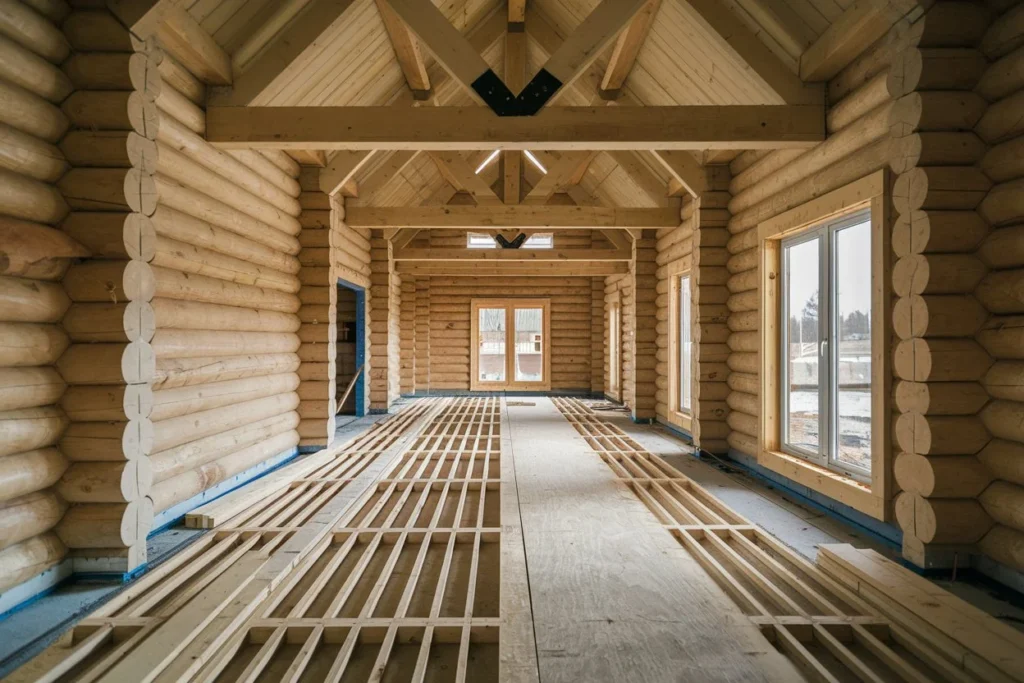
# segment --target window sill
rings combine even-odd
[[[873,491],[871,487],[850,477],[822,467],[798,457],[777,451],[761,450],[758,459],[758,464],[772,471],[874,518],[886,522],[886,507],[884,498]]]

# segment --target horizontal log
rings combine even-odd
[[[148,301],[158,297],[242,307],[247,306],[287,313],[296,313],[300,306],[299,298],[293,294],[250,285],[234,283],[203,275],[183,273],[179,271],[152,265],[139,261],[130,261],[125,269],[124,278],[125,293],[131,301]]]
[[[59,148],[51,144],[3,123],[0,123],[0,167],[42,182],[54,182],[67,170],[68,164]]]
[[[931,166],[914,168],[902,174],[897,178],[892,191],[893,203],[898,213],[904,215],[918,209],[931,210],[968,210],[976,208],[986,196],[991,186],[991,182],[978,168],[963,166]]]
[[[972,292],[985,276],[987,269],[981,260],[969,254],[916,254],[902,258],[893,266],[892,283],[894,292],[901,297],[926,294],[959,294]]]
[[[145,497],[129,503],[81,504],[71,506],[56,528],[56,533],[69,548],[115,548],[130,547],[141,540],[140,536],[151,530],[153,517],[152,500]]]
[[[8,547],[0,551],[0,591],[6,591],[60,563],[66,555],[67,549],[54,533],[44,533]]]
[[[68,465],[67,461],[55,447],[49,447],[7,456],[0,459],[0,502],[10,501],[21,496],[46,489],[58,481]]]
[[[26,367],[53,364],[69,345],[68,337],[62,329],[55,325],[32,323],[0,323],[0,367]]]
[[[294,373],[278,374],[160,390],[153,393],[151,419],[158,421],[213,409],[243,401],[251,400],[296,391],[299,386],[298,376]]]
[[[982,378],[992,363],[992,359],[974,340],[964,339],[922,339],[916,338],[900,341],[895,350],[893,366],[896,376],[902,379],[919,382],[932,381],[976,381]]]
[[[993,317],[977,335],[977,340],[993,358],[1002,359],[1024,359],[1024,317],[1018,316],[1010,316],[1008,317]]]
[[[69,78],[53,64],[0,33],[0,78],[12,84],[28,90],[53,103],[60,103],[72,92],[73,86]]]
[[[971,48],[923,48],[909,47],[894,56],[888,79],[888,91],[896,98],[918,91],[929,91],[972,90],[987,67],[986,61],[981,53]]]
[[[980,413],[981,418],[988,430],[997,438],[1024,443],[1024,423],[1022,419],[1024,404],[1015,401],[997,400],[988,404]]]
[[[0,457],[42,448],[56,443],[68,422],[67,418],[60,409],[54,406],[31,408],[0,412]]]
[[[156,104],[141,93],[130,91],[99,91],[77,90],[60,105],[65,119],[77,128],[89,130],[124,131],[134,131],[147,138],[152,137],[152,133],[147,133],[147,128],[152,128],[158,116]]]
[[[976,456],[989,469],[995,478],[1021,485],[1024,485],[1024,444],[1016,442],[998,439],[994,439]]]
[[[3,390],[0,394],[0,411],[7,411],[38,407],[56,403],[66,387],[65,382],[52,367],[26,367],[24,368],[0,368],[0,386]]]
[[[1024,269],[997,271],[990,273],[978,284],[975,295],[982,304],[992,313],[1003,314],[1024,313]]]
[[[896,101],[890,113],[890,127],[893,135],[899,137],[922,131],[971,131],[983,115],[987,106],[986,102],[977,94],[969,91],[943,90],[912,92]]]
[[[51,491],[37,491],[0,503],[0,549],[5,548],[38,535],[53,528],[61,518],[67,506],[62,500]]]
[[[913,295],[899,298],[893,308],[893,330],[900,339],[909,339],[913,337],[970,337],[980,330],[988,318],[988,312],[974,297],[967,295],[930,295],[926,296]]]
[[[280,434],[298,428],[299,418],[295,411],[267,418],[153,454],[149,458],[152,464],[154,481],[158,483],[197,468],[207,463],[261,442]]]
[[[1004,565],[1019,571],[1024,570],[1024,533],[1008,527],[997,525],[991,529],[979,543],[979,549],[987,556]]]
[[[995,522],[1020,531],[1024,530],[1024,487],[1009,482],[997,481],[990,486],[980,495],[979,500],[985,510]]]
[[[15,277],[0,276],[0,321],[21,322],[58,322],[71,303],[59,284],[43,282]]]
[[[294,392],[237,403],[232,405],[153,423],[154,433],[152,452],[160,452],[189,442],[248,424],[254,423],[265,418],[295,411],[298,407],[300,401]],[[149,453],[140,453],[137,455],[149,455]]]
[[[976,416],[924,415],[917,413],[903,413],[896,419],[895,430],[898,445],[903,451],[923,455],[966,455],[978,453],[991,438],[981,421]]]
[[[85,343],[83,344],[72,344],[59,359],[56,365],[65,381],[71,385],[124,384],[121,362],[127,345],[123,343]]]
[[[73,503],[117,503],[134,501],[151,494],[153,483],[152,468],[148,458],[138,458],[121,462],[77,462],[68,467],[57,486],[57,492],[67,501]]]
[[[1021,197],[1024,192],[1024,178],[1017,179],[997,185],[986,195],[978,208],[978,213],[994,227],[1019,223],[1024,216],[1024,201]]]
[[[893,226],[892,245],[894,253],[900,258],[916,254],[948,252],[971,252],[988,235],[989,229],[985,221],[974,211],[927,211],[916,210],[899,216]]]
[[[975,382],[923,382],[899,381],[895,384],[894,394],[896,405],[904,414],[917,413],[924,415],[974,415],[988,402],[988,396],[983,386]]]
[[[986,145],[978,136],[971,132],[948,132],[944,131],[915,133],[896,139],[893,144],[890,166],[895,173],[904,173],[918,166],[972,166],[981,160],[987,149]]]
[[[991,397],[1024,402],[1024,362],[1016,361],[997,361],[988,371],[981,382]]]
[[[1009,140],[1024,134],[1024,123],[1017,114],[1024,105],[1024,89],[1014,94],[990,105],[976,126],[975,131],[986,143],[993,145]]]
[[[903,492],[896,497],[894,504],[896,518],[904,532],[913,535],[924,543],[975,543],[992,527],[992,521],[978,502],[972,499],[936,498],[930,499],[908,492]]]
[[[894,468],[896,481],[902,490],[926,498],[976,498],[992,481],[992,475],[976,457],[967,455],[937,456],[925,456],[907,453],[899,453],[896,458]]]
[[[1024,267],[1024,226],[1014,226],[993,231],[981,246],[978,252],[979,257],[992,269],[1018,268]]]
[[[0,212],[10,217],[49,224],[56,224],[69,212],[68,204],[54,186],[32,179],[4,168],[0,168]]]
[[[1024,134],[996,145],[991,146],[979,164],[984,173],[992,180],[996,182],[1003,182],[1024,177]]]

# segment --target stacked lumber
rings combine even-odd
[[[415,391],[429,391],[430,385],[430,278],[421,277],[415,279],[416,284],[415,291],[416,300],[415,315]]]
[[[657,330],[655,325],[657,309],[657,238],[648,236],[646,230],[643,236],[633,241],[633,258],[630,269],[633,278],[634,304],[634,321],[632,326],[634,341],[631,351],[633,355],[633,399],[631,405],[633,420],[650,420],[656,417],[656,396]]]
[[[369,353],[373,360],[369,373],[369,399],[371,412],[387,412],[399,393],[400,371],[400,336],[401,278],[395,271],[390,240],[384,238],[380,229],[371,232],[371,271],[368,301],[369,317]]]
[[[333,207],[343,216],[343,206],[332,207],[331,198],[319,190],[319,167],[302,167],[299,176],[301,213],[299,213],[301,250],[298,255],[301,266],[299,273],[301,285],[298,295],[301,305],[298,313],[301,324],[298,331],[301,344],[298,350],[299,360],[299,446],[305,450],[328,447],[334,439],[337,389],[337,315],[338,289],[332,266],[332,242],[337,236],[331,231]]]
[[[631,275],[606,276],[604,289],[605,297],[606,320],[610,319],[611,311],[614,306],[618,306],[620,311],[618,336],[620,341],[619,348],[619,367],[614,370],[619,373],[617,391],[610,393],[616,385],[612,375],[613,369],[611,365],[613,360],[610,354],[606,354],[605,371],[605,392],[608,397],[631,407],[633,402],[633,357],[632,353],[635,310],[633,303],[633,280]],[[605,348],[610,348],[612,341],[610,329],[606,329]]]
[[[605,310],[604,279],[595,277],[591,279],[591,317],[590,390],[593,395],[600,395],[604,393],[606,385],[604,381],[606,320]]]
[[[667,424],[674,424],[690,431],[693,427],[688,423],[680,425],[674,415],[677,398],[670,396],[671,388],[676,385],[670,379],[676,367],[676,359],[672,359],[672,336],[678,333],[672,327],[672,321],[676,319],[672,307],[672,280],[692,271],[692,257],[693,239],[697,221],[696,202],[687,195],[681,206],[681,224],[674,228],[664,228],[657,231],[657,254],[656,345],[656,415],[658,420]]]
[[[896,31],[861,55],[828,84],[828,99],[833,105],[828,119],[829,139],[811,149],[740,154],[731,164],[732,178],[729,184],[728,254],[728,320],[730,351],[727,359],[728,379],[728,446],[746,455],[757,455],[761,406],[759,388],[761,384],[759,346],[749,344],[760,335],[760,301],[758,224],[775,216],[886,167],[890,159],[889,115],[894,103],[886,84],[894,56],[907,37]]]
[[[409,395],[415,392],[416,374],[416,334],[417,286],[415,277],[407,276],[401,282],[400,315],[400,356],[399,360],[400,376],[399,389],[401,395]]]
[[[1024,570],[1024,370],[1024,182],[1024,122],[1020,114],[1024,105],[1024,5],[1016,2],[1003,16],[995,18],[978,46],[989,63],[975,90],[988,104],[974,130],[989,147],[979,166],[994,185],[978,206],[978,213],[993,229],[978,248],[977,255],[990,270],[973,291],[975,297],[991,315],[975,337],[995,362],[980,379],[991,401],[979,415],[994,439],[977,454],[996,479],[980,496],[979,501],[996,525],[980,540],[980,547],[987,556],[1019,571]]]
[[[987,10],[979,4],[972,8],[960,3],[938,3],[921,21],[921,26],[895,55],[887,86],[896,100],[889,115],[892,143],[890,166],[896,177],[892,195],[896,221],[893,230],[893,327],[897,340],[893,354],[895,382],[895,481],[901,491],[894,500],[895,517],[903,531],[903,556],[921,567],[951,565],[956,553],[981,539],[993,522],[977,499],[992,477],[977,455],[991,439],[978,413],[988,399],[981,383],[992,361],[974,338],[986,320],[985,311],[972,294],[986,276],[986,265],[973,253],[988,229],[976,210],[992,183],[977,166],[985,152],[985,145],[973,130],[985,110],[983,99],[973,91],[984,71],[985,57],[976,47],[988,22]]]
[[[68,465],[57,445],[68,419],[59,404],[67,385],[54,366],[70,342],[59,324],[71,303],[59,283],[73,259],[89,255],[82,245],[54,227],[70,210],[55,185],[69,167],[57,143],[68,128],[68,119],[59,106],[73,88],[71,80],[59,67],[70,55],[70,46],[58,26],[70,10],[64,2],[28,3],[4,2],[0,66],[0,594],[60,563],[67,553],[64,544],[52,531],[64,512],[67,504],[54,487]]]
[[[1024,635],[1018,630],[959,598],[943,588],[887,559],[875,551],[858,549],[846,544],[820,546],[816,565],[831,578],[855,594],[904,633],[932,646],[959,669],[978,680],[993,681],[1024,681]]]
[[[273,457],[292,453],[297,445],[299,290],[299,168],[276,155],[221,152],[205,142],[204,85],[157,46],[140,44],[135,52],[126,30],[106,10],[73,14],[67,29],[78,52],[73,72],[78,90],[63,104],[74,129],[61,144],[74,167],[60,182],[73,212],[62,227],[90,248],[93,258],[70,269],[62,282],[73,303],[64,322],[73,342],[59,364],[70,387],[62,402],[72,422],[61,443],[71,463],[58,488],[72,505],[56,530],[66,545],[95,569],[130,570],[145,562],[145,542],[155,514],[174,508]]]
[[[730,316],[726,302],[733,291],[730,285],[740,292],[747,281],[757,277],[731,277],[726,267],[729,257],[726,247],[730,237],[727,227],[730,216],[727,206],[730,197],[728,192],[729,174],[726,168],[710,167],[708,189],[695,201],[692,255],[692,330],[694,346],[693,424],[692,435],[696,446],[712,453],[727,453],[729,445],[726,440],[729,430],[727,419],[729,407],[726,401],[731,391],[727,382],[730,372],[727,362],[730,352],[756,347],[757,339],[741,332],[730,332],[727,322]]]

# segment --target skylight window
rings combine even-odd
[[[491,249],[498,248],[498,244],[492,236],[481,233],[473,233],[471,232],[467,234],[467,248],[472,249]],[[528,237],[521,248],[526,249],[553,249],[553,233],[538,233]]]
[[[490,249],[497,248],[497,245],[493,237],[489,235],[480,233],[467,233],[467,248],[474,249]]]

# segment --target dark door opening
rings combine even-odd
[[[365,290],[358,286],[339,279],[337,302],[336,381],[336,395],[338,415],[364,416],[366,407],[365,394]]]

